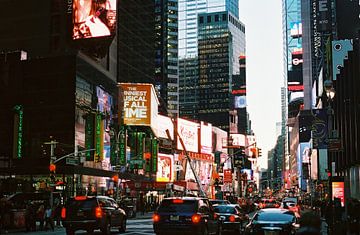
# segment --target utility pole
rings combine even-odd
[[[178,137],[179,137],[179,140],[185,153],[186,158],[188,162],[193,174],[199,189],[200,193],[201,196],[206,197],[206,193],[203,190],[202,186],[198,177],[192,165],[192,162],[190,157],[189,156],[182,138],[177,131],[175,127],[175,138]],[[167,133],[169,139],[171,139],[171,137],[170,133],[168,129],[166,129],[166,133]],[[172,119],[173,123],[175,122]]]
[[[50,142],[46,142],[43,144],[50,145],[51,150],[50,153],[50,164],[53,164],[56,159],[55,154],[54,156],[54,151],[56,147],[56,144],[59,143],[55,140],[51,140]]]

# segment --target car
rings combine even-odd
[[[281,204],[280,208],[287,209],[294,212],[297,218],[299,218],[301,213],[301,211],[300,206],[295,203],[295,202],[290,200],[290,201],[283,200]]]
[[[155,234],[159,235],[172,234],[199,234],[203,235],[212,234],[221,234],[221,224],[219,219],[208,199],[199,197],[170,197],[168,198],[164,198],[153,215],[153,227]]]
[[[287,235],[296,234],[297,229],[299,228],[298,221],[294,213],[294,212],[285,209],[277,208],[268,208],[266,209],[262,209],[256,212],[245,229],[245,234],[263,234],[280,235],[285,234]]]
[[[211,199],[209,200],[211,204],[211,205],[220,204],[231,204],[230,201],[226,200],[218,199]]]
[[[273,208],[278,208],[280,207],[280,203],[274,199],[273,198],[269,199],[265,198],[266,199],[261,199],[258,205],[258,209]]]
[[[126,230],[127,217],[125,211],[119,207],[115,200],[109,197],[105,196],[77,196],[69,199],[66,203],[61,212],[62,222],[66,230],[66,234],[71,235],[77,230],[86,230],[89,235],[95,230],[100,229],[102,233],[107,235],[111,233],[111,228],[114,227],[118,228],[120,232],[125,232]]]
[[[221,225],[222,231],[231,231],[238,234],[242,233],[244,227],[243,224],[247,222],[248,222],[248,216],[244,213],[241,210],[240,206],[237,204],[218,204],[214,206],[214,210],[217,215],[218,215],[221,222]]]

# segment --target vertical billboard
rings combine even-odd
[[[194,122],[189,121],[184,119],[178,118],[177,121],[177,131],[179,136],[177,136],[177,149],[181,150],[185,150],[184,149],[180,141],[180,137],[181,138],[184,144],[187,151],[198,153],[198,141],[199,143],[198,132],[199,124]]]
[[[344,186],[344,182],[342,181],[338,182],[332,182],[332,199],[334,200],[336,198],[340,199],[341,203],[341,206],[344,207],[345,203],[345,199]]]
[[[208,123],[209,124],[206,124],[202,121],[201,120],[200,127],[200,153],[204,153],[211,154],[212,152],[212,124]]]
[[[156,130],[157,123],[156,123],[158,112],[158,108],[159,102],[156,95],[154,88],[152,84],[121,83],[120,82],[119,89],[120,89],[119,96],[119,113],[120,111],[119,120],[122,121],[124,125],[143,126],[149,126]]]
[[[156,181],[159,182],[172,182],[174,178],[173,173],[174,169],[173,167],[174,163],[174,159],[172,155],[170,155],[159,153],[158,155],[157,170]]]
[[[72,33],[72,38],[75,40],[79,39],[100,37],[113,36],[116,31],[116,0],[73,0],[72,19],[73,26]]]

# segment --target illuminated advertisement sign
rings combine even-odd
[[[120,84],[119,112],[122,112],[119,116],[123,118],[123,124],[128,125],[149,126],[153,126],[156,130],[156,123],[158,112],[158,108],[159,102],[152,84],[144,84],[124,83]]]
[[[179,135],[182,139],[184,144],[187,151],[196,152],[198,152],[198,143],[199,141],[198,136],[198,132],[199,124],[179,118],[177,120],[177,130]],[[178,136],[177,141],[177,148],[180,150],[184,150],[182,144],[180,143],[180,139]]]
[[[99,37],[110,36],[114,35],[116,26],[116,0],[73,0],[73,9],[72,13],[73,19],[73,27],[72,38],[76,40],[78,39]]]
[[[212,162],[207,162],[199,160],[192,160],[192,165],[193,163],[194,170],[197,175],[200,182],[202,184],[203,190],[207,191],[210,184],[212,172],[212,168],[213,166]],[[193,173],[190,167],[187,167],[186,170],[185,180],[195,180],[194,174]]]
[[[291,22],[290,25],[290,33],[291,37],[295,38],[303,36],[302,35],[302,23],[298,22]]]
[[[332,182],[332,198],[334,201],[334,198],[339,198],[341,202],[341,206],[344,207],[345,200],[344,191],[344,182]]]
[[[230,134],[231,137],[233,141],[232,144],[234,146],[246,146],[246,136],[242,134]]]
[[[245,108],[247,106],[246,101],[246,96],[235,96],[234,99],[234,104],[235,108]]]
[[[302,48],[295,48],[292,52],[291,54],[292,58],[292,65],[296,66],[304,64],[303,63],[303,53]]]
[[[167,139],[168,137],[166,130],[169,130],[169,133],[172,140],[174,139],[174,125],[170,117],[167,117],[162,115],[158,115],[157,118],[157,122],[156,120],[157,125],[155,131],[157,137]]]
[[[212,152],[212,124],[206,124],[202,121],[201,120],[200,127],[200,153],[206,153],[211,154]]]
[[[212,129],[213,135],[213,140],[214,150],[213,152],[217,151],[222,152],[227,152],[227,149],[223,147],[223,140],[227,138],[227,132],[217,127],[214,127],[213,125]]]
[[[172,182],[173,180],[173,166],[174,160],[172,155],[168,155],[159,153],[158,155],[157,170],[156,181],[159,182]]]

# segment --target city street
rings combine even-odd
[[[138,218],[128,220],[127,223],[127,231],[124,233],[119,233],[116,229],[112,229],[112,234],[122,234],[143,235],[154,234],[152,224],[151,213],[148,213],[144,216],[138,216]],[[45,235],[49,234],[54,235],[60,235],[66,234],[65,232],[65,228],[61,227],[56,227],[54,232],[50,230],[46,231],[27,232],[23,231],[9,231],[8,234],[16,234],[23,235],[21,234],[34,235],[38,235],[36,234]],[[75,233],[84,235],[88,233],[85,231],[80,230]],[[98,230],[93,232],[94,235],[99,234],[103,234]]]

